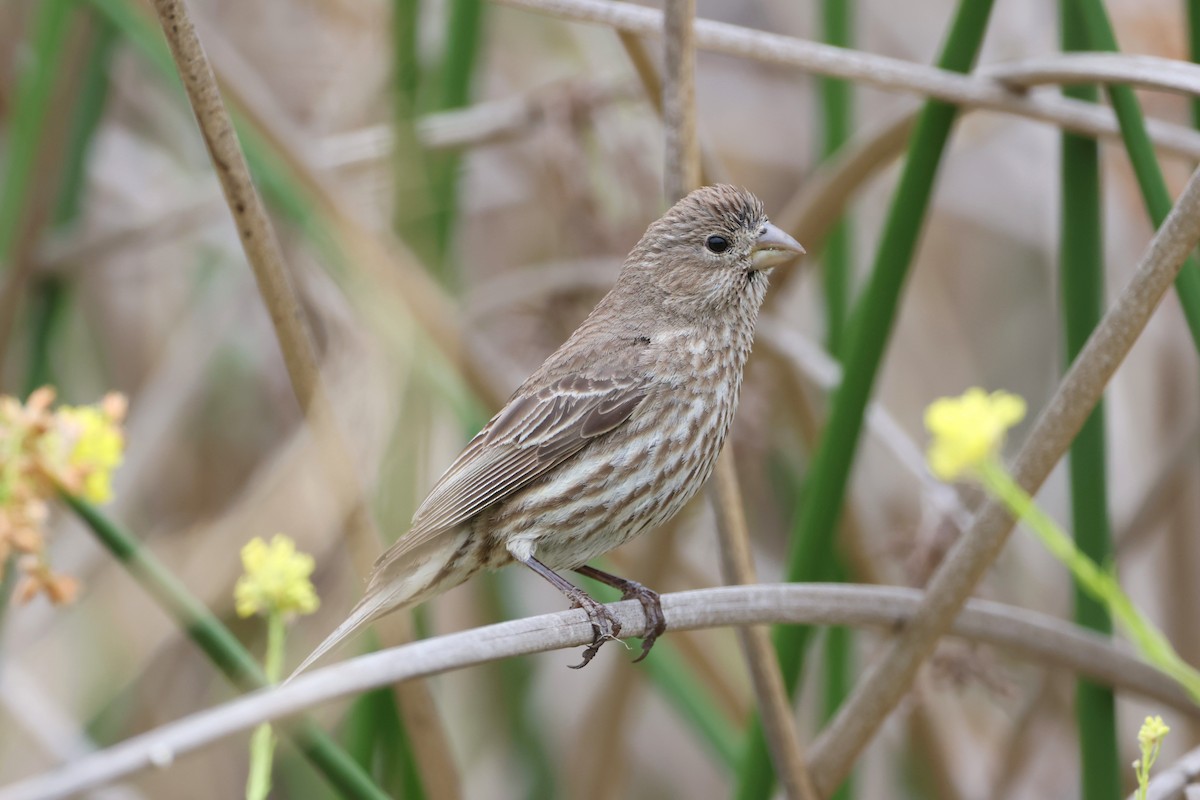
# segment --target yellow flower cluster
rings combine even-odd
[[[54,603],[69,602],[79,589],[75,580],[52,572],[45,559],[43,525],[48,515],[47,502],[60,490],[100,504],[111,499],[111,475],[122,459],[124,441],[120,426],[126,411],[126,400],[119,394],[109,394],[97,405],[73,407],[67,406],[51,411],[55,395],[52,388],[44,387],[32,393],[24,405],[14,397],[0,396],[0,563],[14,552],[21,554],[25,580],[17,595],[25,601],[43,591]]]
[[[1157,759],[1163,742],[1170,729],[1164,722],[1161,716],[1146,717],[1139,731],[1138,738],[1140,753],[1140,758],[1134,761],[1133,765],[1138,786],[1135,796],[1140,800],[1145,800],[1147,793],[1150,777],[1150,770]]]
[[[960,397],[938,399],[926,409],[925,424],[932,437],[927,453],[928,466],[937,478],[948,481],[956,480],[998,454],[1008,430],[1025,416],[1025,401],[1021,397],[1002,391],[997,391],[990,394],[979,388],[971,388]]]
[[[106,503],[112,499],[111,474],[121,463],[124,446],[123,435],[117,423],[124,415],[123,400],[119,399],[108,400],[100,406],[63,407],[58,410],[60,452],[64,463],[60,479],[65,487],[92,503]]]
[[[235,585],[236,610],[239,616],[248,617],[257,613],[266,615],[295,613],[308,614],[316,610],[320,604],[310,578],[315,566],[312,556],[297,551],[293,540],[281,534],[276,534],[269,543],[257,537],[246,544],[241,551],[244,572]]]
[[[1170,727],[1166,725],[1160,715],[1146,717],[1139,731],[1138,738],[1139,745],[1143,753],[1147,753],[1159,747],[1166,736],[1170,731]]]

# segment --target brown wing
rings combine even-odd
[[[601,379],[572,375],[533,394],[515,396],[469,444],[439,480],[415,514],[411,530],[394,544],[376,563],[377,569],[463,522],[535,480],[582,449],[588,440],[610,431],[627,421],[646,396],[646,386],[643,380]]]

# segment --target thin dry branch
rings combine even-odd
[[[976,74],[996,80],[1010,87],[1023,89],[1046,84],[1076,84],[1080,83],[1123,84],[1143,88],[1200,96],[1200,67],[1189,62],[1144,55],[1123,55],[1115,53],[1068,53],[988,66],[979,70]]]
[[[463,108],[433,113],[420,117],[416,123],[417,136],[423,148],[430,151],[457,150],[500,143],[529,133],[549,119],[564,113],[573,117],[588,114],[600,108],[633,99],[641,94],[637,84],[625,79],[619,81],[585,79],[560,82],[512,97],[482,102]],[[395,147],[395,127],[390,122],[323,137],[311,150],[313,162],[321,169],[339,169],[369,165],[390,158]]]
[[[253,271],[279,343],[290,380],[301,408],[306,411],[326,403],[318,369],[316,353],[299,300],[287,274],[280,247],[260,197],[254,186],[243,154],[210,66],[182,0],[155,0],[154,5],[219,180],[246,256]]]
[[[1178,201],[1140,261],[1136,274],[1101,322],[1051,398],[1012,467],[1013,476],[1024,489],[1034,495],[1069,446],[1175,278],[1187,255],[1200,243],[1200,170],[1193,174]],[[845,778],[858,756],[909,687],[919,668],[1003,547],[1015,523],[999,502],[989,501],[979,513],[969,531],[957,541],[931,579],[920,611],[902,633],[881,653],[811,750],[818,789],[826,793]]]
[[[664,175],[665,193],[669,201],[674,202],[699,185],[700,175],[700,161],[696,130],[694,20],[696,0],[667,0],[664,19],[665,31],[663,96],[662,106],[665,137],[665,154]]]
[[[149,768],[169,766],[177,758],[233,734],[249,730],[264,721],[277,720],[327,702],[394,683],[429,676],[505,658],[590,643],[593,633],[585,612],[575,609],[492,625],[425,640],[366,655],[300,676],[289,684],[242,697],[150,731],[47,774],[36,776],[0,789],[0,800],[51,800],[96,787]],[[827,584],[727,587],[663,595],[662,602],[669,628],[674,631],[733,625],[785,624],[866,626],[893,631],[910,623],[922,600],[922,592],[910,589]],[[988,601],[971,600],[959,614],[948,631],[953,635],[997,646],[1017,656],[1082,675],[1098,683],[1139,694],[1200,720],[1200,710],[1177,684],[1148,665],[1119,650],[1109,639],[1047,615]],[[646,620],[637,600],[610,605],[628,636],[643,635]]]
[[[655,63],[642,39],[635,35],[624,31],[617,31],[617,35],[642,86],[645,95],[661,118],[663,112],[662,85],[660,75]]]
[[[701,49],[796,67],[808,72],[842,78],[881,89],[910,92],[963,106],[984,108],[1040,120],[1083,135],[1113,138],[1121,135],[1112,111],[1090,103],[1049,96],[1028,96],[1013,92],[999,82],[986,77],[974,77],[900,60],[699,18],[695,24],[696,46]],[[604,0],[493,0],[499,4],[569,20],[602,24],[633,35],[662,36],[663,12],[619,2]],[[1200,157],[1200,134],[1185,127],[1150,121],[1149,128],[1153,142],[1161,151],[1193,161]]]

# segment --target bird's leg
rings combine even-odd
[[[584,650],[582,662],[570,668],[579,669],[587,665],[598,652],[602,644],[609,639],[617,639],[621,630],[621,624],[608,608],[591,597],[583,590],[573,584],[532,556],[528,556],[519,560],[553,585],[568,598],[572,601],[572,607],[583,609],[587,614],[593,630],[593,639],[591,644]]]
[[[574,570],[580,574],[622,591],[622,600],[637,599],[642,606],[646,620],[646,627],[642,643],[642,653],[633,663],[641,662],[647,656],[657,639],[666,629],[666,622],[658,593],[637,582],[619,577],[590,566],[585,565]]]

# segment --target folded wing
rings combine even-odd
[[[375,569],[382,568],[517,491],[579,452],[590,440],[614,430],[629,419],[644,400],[648,390],[645,379],[595,378],[573,374],[530,395],[517,395],[487,424],[439,480],[414,516],[412,529],[379,558]]]

